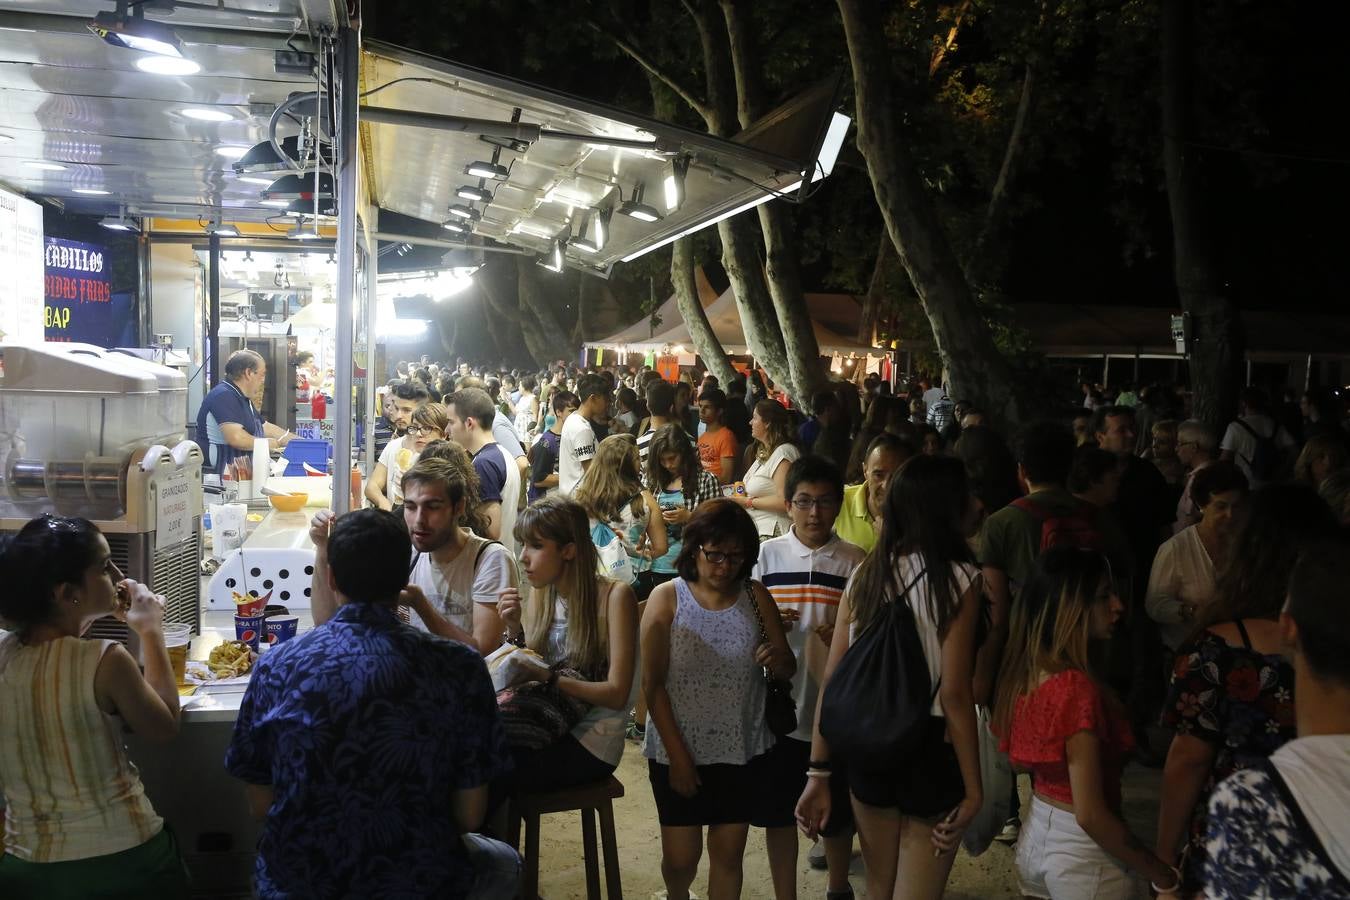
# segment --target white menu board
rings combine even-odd
[[[0,188],[0,343],[41,344],[44,339],[44,238],[42,209],[40,205]]]

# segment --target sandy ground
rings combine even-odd
[[[646,763],[635,744],[629,742],[616,776],[626,787],[626,796],[615,802],[615,817],[624,895],[632,900],[645,900],[665,895],[660,872],[661,851],[657,816],[647,778]],[[545,816],[541,824],[540,895],[548,900],[585,897],[585,878],[579,813]],[[1013,849],[996,843],[984,855],[973,859],[962,851],[954,866],[946,896],[960,900],[1017,898]],[[1124,790],[1126,816],[1136,834],[1152,845],[1161,772],[1132,765],[1126,772]],[[762,829],[751,829],[744,859],[744,898],[773,898]],[[799,851],[798,897],[825,898],[826,873],[809,869],[806,859],[807,843],[803,838]],[[856,844],[850,879],[857,897],[865,897],[863,866]],[[707,898],[706,855],[692,890],[699,898]],[[1023,792],[1027,789],[1026,779],[1022,779]]]

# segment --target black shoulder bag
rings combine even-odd
[[[797,714],[790,681],[773,677],[768,667],[763,667],[762,671],[766,686],[765,705],[765,718],[770,731],[777,737],[785,737],[797,729]],[[769,641],[764,626],[761,613],[751,583],[746,581],[746,594],[757,623],[761,645]]]
[[[865,770],[892,770],[907,764],[916,751],[922,750],[928,732],[931,707],[935,693],[913,611],[908,602],[909,592],[925,574],[925,569],[896,598],[882,604],[873,622],[851,644],[825,687],[819,720],[820,733],[828,742],[832,757],[837,756],[845,765]]]

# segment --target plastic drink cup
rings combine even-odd
[[[265,623],[266,642],[270,645],[275,645],[289,640],[295,637],[298,631],[298,616],[287,614],[268,616]]]
[[[164,640],[174,674],[176,683],[181,684],[185,683],[185,667],[191,641],[191,626],[187,624],[171,623],[163,624]]]
[[[236,615],[234,618],[235,622],[236,639],[248,645],[254,650],[258,649],[263,628],[263,617],[259,614],[247,616]]]

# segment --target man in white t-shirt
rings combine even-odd
[[[776,777],[794,781],[780,786],[792,804],[805,787],[818,694],[839,605],[847,581],[866,556],[864,550],[836,536],[833,526],[841,507],[844,487],[841,473],[831,461],[819,456],[807,456],[792,463],[786,476],[785,497],[792,525],[790,532],[763,542],[752,578],[762,582],[780,609],[789,646],[797,658],[797,669],[792,682],[798,728],[771,750]],[[753,823],[765,827],[771,874],[776,896],[796,896],[797,829],[790,805]],[[852,833],[843,773],[835,771],[830,781],[831,794],[838,799],[823,841],[828,872],[827,894],[847,891]]]
[[[595,455],[597,442],[591,422],[603,414],[611,401],[606,381],[597,375],[586,375],[579,380],[576,393],[581,406],[564,421],[559,450],[559,480],[558,493],[570,497]]]
[[[496,407],[487,393],[481,389],[470,388],[457,391],[444,400],[447,410],[447,436],[467,450],[473,458],[473,466],[479,477],[479,491],[482,511],[488,520],[487,533],[482,536],[491,540],[500,540],[513,555],[515,551],[514,527],[521,487],[519,470],[511,453],[493,440],[492,423]]]
[[[420,460],[404,477],[404,518],[414,550],[412,558],[379,562],[407,569],[409,585],[400,601],[411,624],[428,632],[465,643],[486,656],[501,645],[503,628],[496,606],[500,592],[516,584],[515,564],[503,545],[474,535],[465,525],[467,486],[463,473],[445,459]],[[335,517],[331,510],[320,510],[311,521],[310,536],[316,552],[311,591],[311,610],[316,628],[331,618],[338,607],[328,579],[327,537]]]
[[[1280,620],[1283,643],[1293,648],[1298,737],[1276,750],[1267,761],[1242,769],[1219,784],[1209,800],[1205,896],[1221,900],[1256,897],[1350,897],[1350,740],[1350,621],[1344,613],[1344,594],[1350,579],[1350,545],[1342,540],[1308,548],[1290,578],[1287,603]]]
[[[1220,443],[1221,459],[1235,462],[1247,476],[1253,489],[1278,477],[1278,468],[1295,445],[1293,437],[1269,415],[1267,394],[1259,388],[1249,387],[1244,390],[1241,399],[1241,413],[1237,420],[1229,424]],[[1263,441],[1271,442],[1265,452],[1257,452]]]

